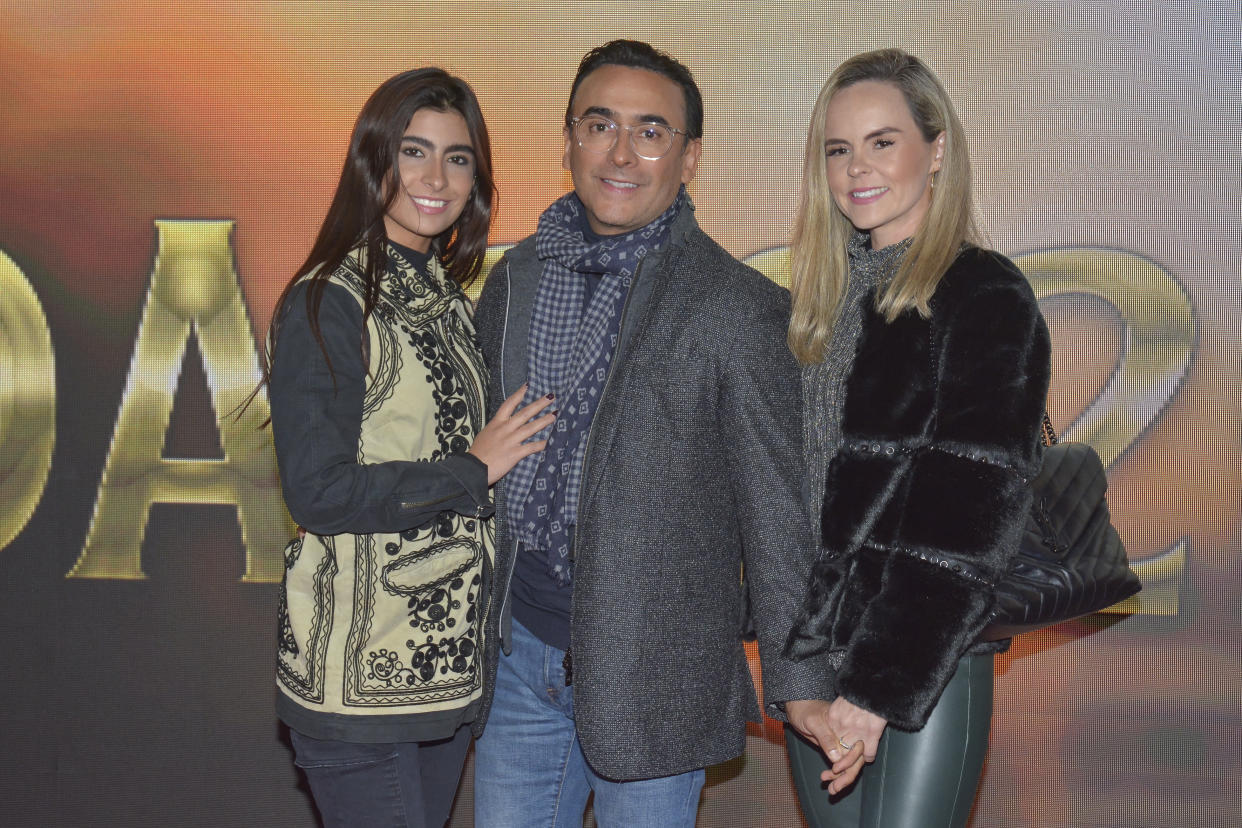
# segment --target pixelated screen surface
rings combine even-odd
[[[1242,348],[1238,193],[1242,187],[1241,14],[1237,4],[998,0],[992,3],[634,3],[160,2],[4,3],[0,50],[4,153],[0,153],[0,621],[5,632],[0,680],[0,821],[7,825],[314,825],[314,812],[273,712],[276,590],[291,526],[279,496],[263,397],[239,418],[233,414],[257,380],[257,345],[282,287],[306,255],[335,185],[352,122],[366,96],[389,75],[418,65],[444,65],[477,90],[491,131],[499,191],[492,255],[530,233],[542,209],[571,185],[561,166],[563,108],[579,57],[611,37],[638,37],[669,51],[694,70],[706,102],[703,160],[690,190],[700,223],[731,252],[783,284],[808,116],[820,85],[843,58],[889,44],[911,49],[935,68],[956,103],[971,144],[977,205],[990,245],[1014,259],[1031,279],[1054,337],[1052,419],[1065,436],[1095,445],[1109,469],[1111,512],[1146,588],[1126,609],[1021,638],[1000,661],[991,748],[973,826],[1231,826],[1239,823],[1242,590]],[[711,770],[699,820],[709,826],[801,825],[776,724],[752,726],[746,757]],[[471,825],[468,770],[452,825]]]

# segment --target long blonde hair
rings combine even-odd
[[[975,242],[978,238],[971,202],[971,176],[968,150],[963,129],[949,98],[935,74],[916,57],[898,49],[883,49],[856,55],[840,65],[821,89],[812,113],[807,137],[801,195],[791,241],[790,260],[793,310],[788,332],[788,346],[802,364],[820,363],[848,284],[847,244],[855,229],[835,204],[828,186],[824,143],[826,109],[836,92],[861,81],[882,81],[900,89],[926,142],[945,134],[940,170],[935,175],[930,205],[895,276],[879,298],[877,308],[889,322],[912,308],[926,318],[930,313],[929,299],[964,242]]]

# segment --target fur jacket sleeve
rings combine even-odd
[[[956,260],[934,293],[928,320],[912,311],[887,324],[871,302],[865,303],[862,333],[846,387],[842,418],[843,446],[829,463],[822,515],[823,548],[812,574],[803,610],[789,637],[786,653],[795,658],[833,650],[839,662],[835,692],[904,729],[921,728],[964,654],[976,640],[990,610],[993,584],[1007,568],[1018,543],[1030,497],[1028,481],[1037,473],[1041,455],[1039,435],[1050,375],[1050,338],[1029,284],[1013,263],[993,252],[969,247]]]

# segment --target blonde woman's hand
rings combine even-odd
[[[839,739],[837,745],[828,747],[826,751],[828,757],[833,763],[833,769],[850,766],[852,756],[859,754],[866,763],[874,762],[877,754],[879,741],[887,724],[886,719],[851,702],[840,695],[830,705],[827,712],[828,723]],[[830,779],[829,773],[825,772],[822,777],[826,781]]]
[[[553,404],[554,396],[549,394],[519,408],[526,389],[525,383],[501,404],[492,420],[477,434],[468,452],[486,465],[488,470],[488,485],[493,485],[513,468],[521,459],[544,449],[547,440],[525,442],[555,421],[557,410],[553,410],[540,416],[541,412]]]
[[[830,718],[831,704],[823,700],[797,700],[784,703],[785,711],[790,724],[795,730],[819,749],[830,763],[830,767],[822,773],[821,778],[829,783],[828,792],[835,795],[854,783],[863,765],[863,748],[861,742],[852,746],[851,750],[843,753],[838,733],[833,727]]]

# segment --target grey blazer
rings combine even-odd
[[[761,718],[742,641],[745,599],[739,575],[745,566],[761,657],[766,701],[775,716],[774,703],[823,695],[824,665],[813,659],[795,665],[780,654],[804,593],[816,545],[800,492],[803,467],[799,368],[786,346],[789,293],[738,261],[701,231],[690,208],[677,217],[668,246],[642,261],[626,304],[618,350],[588,441],[577,531],[571,634],[575,719],[584,754],[596,772],[618,781],[672,775],[727,760],[744,751],[745,721]],[[490,410],[526,381],[531,310],[542,269],[531,237],[509,250],[490,272],[474,318],[491,374]],[[508,529],[503,480],[496,490],[497,554],[485,624],[488,674],[479,729],[491,705],[498,645],[508,649],[510,584],[516,546]]]

